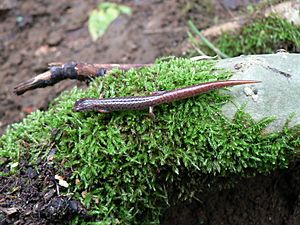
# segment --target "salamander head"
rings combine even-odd
[[[79,100],[74,104],[73,110],[74,112],[87,111],[96,111],[104,113],[108,113],[109,111],[102,106],[99,105],[97,101],[99,100],[97,99],[88,98],[84,98]]]

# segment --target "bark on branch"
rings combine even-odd
[[[98,77],[103,76],[108,72],[115,68],[122,70],[128,70],[134,68],[138,68],[147,66],[151,66],[153,64],[93,64],[77,62],[70,62],[65,64],[61,63],[49,63],[49,70],[43,73],[38,75],[35,77],[26,81],[19,83],[14,89],[14,94],[21,95],[26,92],[37,88],[41,88],[53,85],[63,80],[68,79],[75,79],[81,81],[89,81],[94,78]]]

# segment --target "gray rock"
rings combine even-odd
[[[280,131],[289,117],[294,114],[293,118],[291,121],[290,126],[300,124],[300,54],[276,53],[278,54],[242,56],[229,59],[221,60],[217,63],[217,67],[235,72],[231,79],[234,80],[238,79],[247,80],[256,80],[261,81],[261,83],[250,85],[244,85],[232,87],[230,92],[234,97],[233,102],[228,103],[222,108],[223,112],[228,118],[232,118],[238,109],[245,105],[244,110],[252,116],[255,120],[260,120],[266,117],[275,116],[276,120],[268,127],[268,131]]]

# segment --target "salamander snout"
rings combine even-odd
[[[92,99],[85,98],[81,99],[75,102],[74,107],[73,105],[73,110],[74,112],[85,111],[93,111],[95,107],[94,104],[93,99]]]

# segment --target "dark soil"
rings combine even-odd
[[[87,27],[87,20],[90,11],[100,2],[96,0],[53,1],[41,0],[1,0],[0,5],[0,112],[0,136],[8,125],[21,120],[24,116],[38,109],[43,110],[47,108],[50,101],[63,91],[71,88],[76,85],[85,86],[85,84],[68,80],[51,87],[28,92],[21,96],[15,96],[12,92],[14,86],[23,81],[47,70],[47,63],[52,62],[59,62],[78,61],[94,63],[152,63],[158,56],[175,55],[184,55],[187,49],[186,20],[191,17],[200,28],[206,28],[216,22],[221,22],[235,14],[235,10],[248,1],[203,1],[202,6],[194,5],[196,1],[180,0],[138,0],[130,1],[120,0],[114,2],[126,4],[132,7],[134,13],[131,17],[121,16],[111,25],[105,35],[94,43],[90,38]],[[254,178],[244,179],[231,189],[221,191],[205,192],[199,198],[200,202],[183,203],[168,210],[163,219],[163,224],[265,224],[300,224],[300,205],[299,198],[300,190],[299,169],[298,165],[292,165],[290,170],[277,171],[270,175],[266,176],[261,175]],[[0,177],[0,224],[68,224],[71,219],[77,216],[89,219],[83,206],[71,196],[63,196],[59,194],[65,190],[54,177],[57,173],[56,166],[52,162],[50,156],[45,160],[34,166],[29,164],[25,154],[19,165],[21,169],[20,173],[9,177]],[[66,172],[60,176],[69,177],[69,171]],[[0,172],[5,172],[4,167],[0,168]]]
[[[60,191],[64,191],[64,187],[60,186],[55,178],[55,167],[51,160],[48,160],[44,163],[42,163],[36,167],[30,166],[25,158],[20,163],[21,172],[16,175],[8,177],[3,177],[0,181],[0,199],[0,224],[50,224],[59,224],[66,223],[76,215],[84,218],[88,218],[86,211],[80,202],[75,200],[70,196],[59,196]]]
[[[253,178],[243,179],[237,184],[233,188],[220,191],[204,192],[199,198],[200,201],[179,205],[168,210],[164,218],[163,225],[175,225],[184,224],[195,225],[200,224],[215,225],[213,224],[230,225],[248,224],[255,225],[300,225],[300,171],[299,164],[291,165],[289,170],[276,171],[269,175],[259,175]]]

